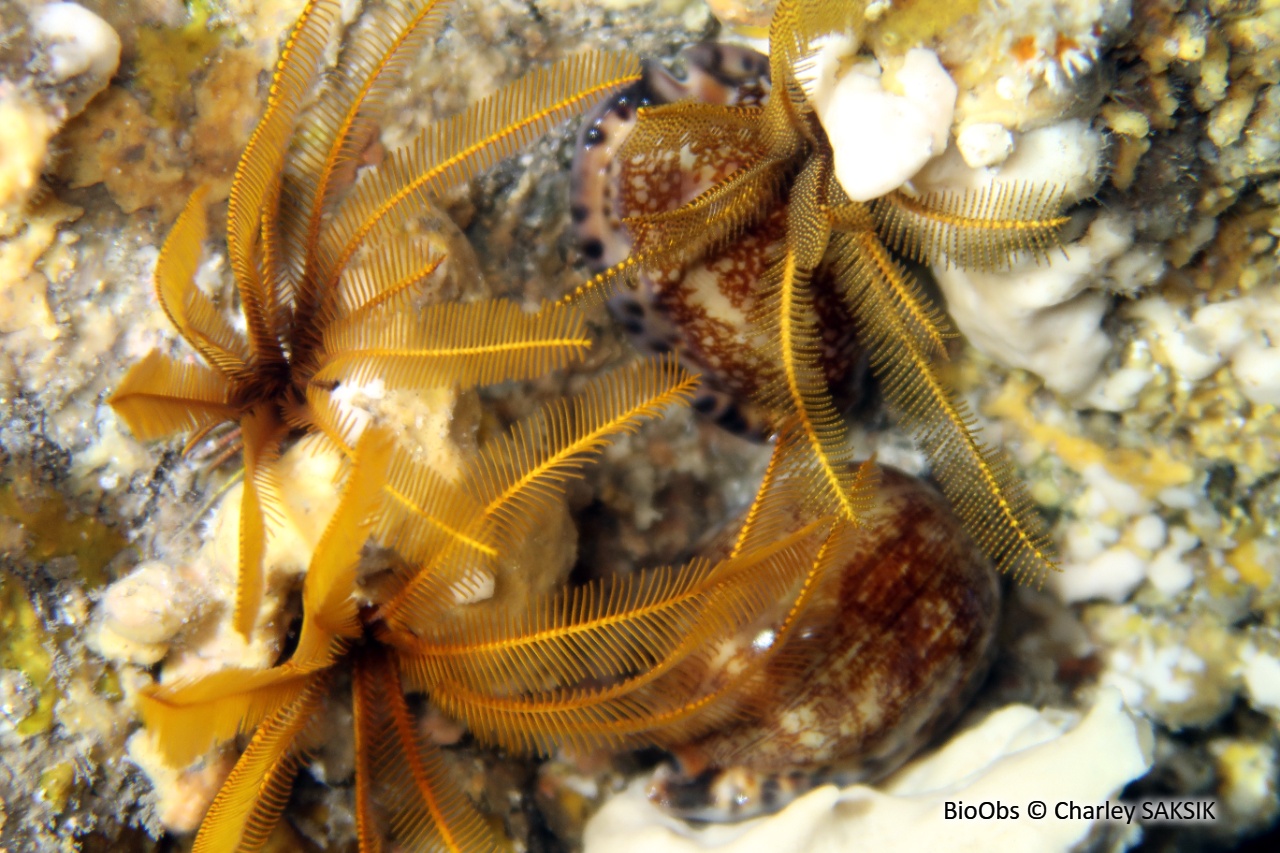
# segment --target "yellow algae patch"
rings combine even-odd
[[[1273,582],[1273,576],[1262,563],[1258,550],[1257,539],[1250,538],[1242,542],[1234,548],[1224,554],[1225,563],[1235,569],[1239,574],[1242,580],[1260,590],[1266,590]]]
[[[49,489],[36,488],[30,495],[15,493],[14,483],[0,486],[0,519],[19,524],[25,541],[25,555],[36,563],[67,556],[75,557],[80,574],[89,589],[105,583],[104,567],[127,544],[123,536],[94,517],[72,513],[61,496]]]
[[[102,183],[114,202],[127,214],[148,206],[156,208],[162,221],[174,218],[194,186],[209,184],[211,202],[227,197],[238,154],[247,140],[262,106],[259,77],[267,67],[253,49],[220,46],[196,65],[200,78],[193,86],[196,73],[181,76],[181,88],[171,96],[158,80],[146,85],[159,86],[151,100],[140,86],[138,93],[117,84],[108,88],[79,116],[70,122],[61,138],[69,151],[59,164],[59,174],[73,189]],[[178,132],[172,127],[176,115]],[[193,53],[209,46],[196,46]]]
[[[47,767],[41,774],[38,787],[43,800],[50,805],[55,812],[60,813],[66,807],[67,796],[75,777],[75,765],[70,762],[63,762]]]
[[[1013,423],[1020,432],[1040,444],[1074,470],[1082,470],[1091,465],[1101,465],[1116,478],[1137,488],[1150,499],[1164,489],[1188,484],[1196,477],[1196,469],[1190,464],[1180,460],[1166,447],[1154,446],[1140,450],[1125,448],[1107,448],[1093,440],[1073,433],[1062,427],[1039,422],[1024,401],[1030,398],[1034,389],[1026,380],[1011,378],[986,408],[988,414]]]
[[[48,636],[28,598],[24,586],[12,575],[0,573],[0,668],[21,671],[39,696],[35,708],[14,727],[19,736],[26,737],[47,731],[52,723],[55,692],[47,689],[52,672],[52,658],[45,646]]]
[[[939,35],[949,30],[964,16],[976,14],[979,10],[980,0],[900,0],[876,22],[869,38],[878,45],[896,50],[929,43]]]
[[[1276,754],[1274,748],[1267,744],[1235,739],[1223,739],[1211,742],[1209,749],[1215,759],[1221,780],[1219,792],[1228,810],[1236,815],[1249,817],[1254,826],[1265,826],[1275,817],[1277,810],[1276,785],[1274,780],[1276,771]]]
[[[1177,407],[1180,420],[1196,426],[1188,431],[1188,440],[1199,455],[1214,460],[1223,460],[1242,467],[1248,480],[1271,471],[1280,452],[1280,411],[1275,406],[1252,404],[1242,393],[1230,367],[1224,366],[1205,380]]]
[[[189,22],[180,28],[140,28],[137,35],[137,68],[134,82],[139,89],[150,95],[151,101],[149,113],[161,126],[174,127],[182,112],[191,108],[184,102],[191,90],[191,76],[205,66],[228,31],[223,28],[208,28],[207,23],[209,12],[195,7]]]

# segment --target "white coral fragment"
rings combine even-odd
[[[836,176],[846,193],[855,201],[868,201],[898,188],[947,147],[957,91],[956,85],[932,51],[912,48],[895,74],[883,73],[876,61],[860,62],[828,87],[819,85],[814,105],[832,146]]]
[[[1163,263],[1151,247],[1134,245],[1131,225],[1115,214],[1099,215],[1081,239],[1041,259],[1021,252],[1007,270],[986,271],[958,269],[953,263],[933,268],[957,327],[976,348],[1005,365],[1038,373],[1049,388],[1065,396],[1082,397],[1092,392],[1089,403],[1104,408],[1122,408],[1146,382],[1125,380],[1122,387],[1095,388],[1113,344],[1100,326],[1114,292],[1133,293],[1152,283],[1162,273]],[[1066,206],[1089,196],[1097,189],[1103,156],[1102,135],[1081,120],[1067,120],[1016,136],[1013,153],[996,168],[972,168],[955,149],[929,163],[911,183],[920,192],[978,192],[997,184],[1055,187]]]
[[[1274,331],[1280,326],[1280,287],[1272,285],[1259,288],[1243,296],[1202,306],[1189,314],[1158,296],[1143,299],[1133,307],[1133,315],[1147,323],[1162,361],[1170,367],[1179,380],[1190,383],[1205,381],[1223,366],[1227,366],[1241,393],[1254,405],[1280,405],[1280,343]]]
[[[1252,402],[1259,405],[1280,406],[1280,346],[1270,339],[1259,336],[1246,342],[1234,355],[1232,363],[1232,373],[1242,393]]]
[[[1253,643],[1246,642],[1240,652],[1241,671],[1246,691],[1252,706],[1258,709],[1273,713],[1280,712],[1280,658],[1266,652]]]
[[[87,73],[105,81],[118,68],[121,45],[119,37],[106,21],[78,4],[69,2],[58,2],[38,7],[32,14],[30,19],[32,32],[36,39],[48,44],[47,53],[50,74],[59,82]]]
[[[1051,256],[1046,264],[1028,256],[1017,261],[1009,271],[990,272],[935,268],[935,274],[943,291],[950,314],[969,342],[982,352],[1008,366],[1030,370],[1040,376],[1051,390],[1070,396],[1082,393],[1095,381],[1112,347],[1100,324],[1110,304],[1110,297],[1096,289],[1098,272],[1131,246],[1129,230],[1115,217],[1105,216],[1094,222],[1083,239],[1067,247],[1063,254]]]
[[[1103,159],[1104,140],[1101,133],[1081,119],[1066,119],[1049,126],[1014,136],[1014,151],[996,168],[970,168],[959,152],[948,151],[947,155],[931,162],[913,182],[916,190],[979,190],[993,183],[1051,185],[1063,194],[1063,204],[1071,204],[1090,196],[1097,190]]]
[[[975,169],[998,165],[1006,160],[1013,150],[1013,137],[1011,132],[1002,125],[994,122],[977,122],[964,124],[957,134],[956,145],[966,164]]]
[[[30,27],[33,38],[44,46],[43,64],[50,79],[56,84],[69,84],[67,113],[71,115],[77,114],[92,97],[105,88],[119,66],[121,47],[120,37],[109,24],[97,15],[76,3],[59,2],[37,7],[30,15]]]
[[[772,853],[860,850],[1014,850],[1067,851],[1087,837],[1093,822],[1088,820],[1030,819],[1025,810],[1030,801],[1100,803],[1120,791],[1127,782],[1145,773],[1152,763],[1151,725],[1127,711],[1115,690],[1103,690],[1086,716],[1014,705],[1000,709],[972,728],[958,734],[937,752],[921,757],[876,788],[860,785],[841,790],[829,785],[815,789],[775,815],[735,824],[693,827],[664,813],[645,798],[643,779],[609,801],[587,825],[584,837],[585,850],[618,853],[658,850],[693,853],[766,850]],[[969,803],[997,802],[1019,807],[1019,819],[958,821],[944,820],[944,803],[959,800]]]

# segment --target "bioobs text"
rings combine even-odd
[[[998,800],[996,801],[985,801],[975,804],[962,801],[945,801],[943,815],[944,820],[972,820],[976,819],[993,820],[1016,820],[1020,817],[1018,805],[1007,805]]]

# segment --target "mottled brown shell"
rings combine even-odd
[[[655,63],[646,63],[644,80],[605,99],[586,117],[579,133],[572,174],[571,211],[579,249],[592,272],[600,272],[626,259],[632,244],[624,219],[675,210],[742,168],[757,153],[750,147],[737,147],[728,135],[714,146],[685,146],[677,156],[670,150],[619,156],[637,120],[637,108],[686,100],[740,106],[763,104],[769,95],[768,58],[747,48],[704,43],[681,51],[686,76],[677,78]],[[706,380],[693,407],[730,431],[763,438],[776,427],[770,415],[750,401],[779,374],[766,342],[751,338],[748,319],[759,302],[759,283],[769,261],[781,251],[785,232],[786,209],[782,204],[717,255],[688,264],[655,262],[638,275],[638,288],[612,297],[609,308],[642,353],[677,352],[685,366],[702,374]],[[824,348],[820,356],[828,383],[843,403],[854,403],[858,394],[848,379],[863,367],[851,316],[832,288],[822,288],[814,301]]]
[[[682,772],[658,776],[652,796],[675,812],[706,819],[737,819],[781,807],[790,796],[828,780],[843,784],[874,780],[894,770],[956,719],[988,671],[998,619],[1000,594],[996,572],[968,536],[943,498],[924,483],[893,469],[885,469],[864,525],[846,547],[835,619],[795,641],[809,661],[791,691],[767,698],[746,723],[713,733],[679,751]],[[743,655],[759,637],[743,637]]]

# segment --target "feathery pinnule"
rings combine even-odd
[[[588,51],[531,73],[455,116],[428,128],[406,147],[391,153],[377,172],[359,183],[323,237],[324,252],[334,258],[330,282],[340,274],[363,242],[392,232],[424,206],[430,206],[444,192],[517,150],[606,92],[639,78],[639,62],[631,57]]]
[[[388,737],[386,712],[387,704],[386,692],[399,689],[383,660],[381,649],[371,648],[358,652],[352,671],[352,725],[354,780],[354,809],[358,850],[362,853],[378,853],[382,852],[384,834],[375,800],[375,770]]]
[[[639,114],[655,118],[654,127],[640,122],[625,141],[618,157],[664,157],[679,163],[682,149],[733,149],[727,156],[741,166],[688,202],[672,208],[631,216],[625,220],[632,243],[631,255],[614,266],[603,271],[560,300],[560,304],[589,304],[607,299],[614,291],[630,285],[641,271],[677,269],[717,253],[764,220],[783,195],[795,164],[773,156],[746,133],[764,120],[761,108],[679,103],[641,109]],[[719,127],[720,118],[729,124],[727,131]]]
[[[825,192],[831,169],[820,159],[811,159],[793,186],[788,206],[786,244],[779,259],[771,264],[759,286],[761,297],[751,323],[763,339],[770,341],[768,354],[781,366],[778,378],[763,388],[758,401],[774,410],[793,412],[795,429],[808,441],[812,462],[813,491],[856,525],[869,495],[856,476],[843,416],[837,411],[819,358],[821,344],[813,305],[812,278],[826,254],[829,233]]]
[[[295,257],[291,290],[300,327],[306,328],[314,314],[332,314],[339,288],[331,287],[330,257],[319,251],[325,217],[336,210],[368,144],[377,137],[386,99],[414,56],[441,29],[448,0],[407,0],[399,5],[388,4],[378,21],[357,29],[350,38],[318,104],[303,116],[285,171],[294,215],[283,217],[282,228]],[[378,270],[378,278],[393,290],[428,274],[435,266],[425,257],[426,267],[419,267],[397,250],[406,245],[398,240],[389,244],[405,265]],[[378,286],[372,283],[364,287],[366,293]],[[414,271],[406,275],[403,266]]]
[[[208,189],[202,186],[193,191],[165,241],[157,261],[154,276],[157,297],[171,323],[196,351],[212,366],[216,368],[230,381],[243,377],[250,357],[249,347],[242,334],[235,330],[194,282],[207,233],[205,206]]]
[[[511,546],[525,531],[543,503],[559,497],[564,483],[576,475],[585,463],[600,453],[615,435],[635,433],[642,421],[656,418],[671,406],[689,402],[698,379],[681,368],[672,357],[651,361],[644,361],[607,373],[570,398],[551,402],[532,418],[522,422],[512,432],[487,445],[469,467],[466,479],[482,508],[483,517],[492,525],[494,541]]]
[[[213,673],[196,680],[147,688],[139,696],[138,707],[144,723],[155,738],[161,752],[174,767],[184,767],[216,745],[251,730],[265,718],[301,695],[314,676],[336,661],[336,654],[331,650],[325,657],[305,662],[294,661],[266,670],[229,669]]]
[[[922,263],[982,271],[1009,269],[1018,252],[1030,254],[1038,263],[1047,261],[1050,251],[1060,247],[1057,234],[1070,217],[1061,214],[1063,189],[1051,184],[1038,185],[1026,182],[1001,182],[975,190],[927,192],[916,197],[898,189],[870,203],[871,212],[885,243],[909,258]]]
[[[761,138],[777,157],[793,158],[815,140],[816,133],[812,126],[813,108],[809,100],[813,76],[810,72],[818,42],[825,36],[844,35],[859,43],[864,28],[866,0],[780,0],[771,19],[769,31],[770,53],[770,73],[774,95],[766,102]]]
[[[307,751],[306,734],[321,706],[328,688],[328,678],[317,676],[308,682],[298,696],[283,706],[260,724],[227,779],[220,788],[202,821],[193,846],[196,851],[256,851],[265,846],[288,801],[291,785]]]
[[[460,484],[447,480],[426,462],[414,458],[404,450],[394,455],[385,486],[386,500],[379,515],[375,530],[376,538],[397,553],[406,564],[406,571],[415,572],[452,543],[468,548],[489,559],[496,558],[499,552],[483,531],[483,506]]]
[[[573,309],[555,308],[536,313],[525,312],[517,303],[492,300],[434,305],[415,313],[399,312],[371,317],[361,315],[334,323],[324,334],[324,350],[314,382],[321,385],[336,383],[362,385],[378,379],[388,388],[469,387],[508,379],[521,380],[544,375],[581,358],[590,345],[581,315]]]
[[[358,264],[349,268],[341,279],[335,297],[327,303],[331,315],[322,326],[328,331],[341,321],[349,322],[381,312],[410,309],[418,292],[446,259],[445,255],[406,240],[396,240],[381,244]]]
[[[375,663],[374,677],[382,680],[390,687],[383,693],[390,732],[383,740],[383,749],[372,761],[390,832],[407,849],[465,851],[491,851],[508,846],[492,824],[482,816],[468,795],[451,778],[440,749],[422,735],[416,719],[410,712],[399,685],[400,678],[395,661],[372,651],[369,656]]]
[[[989,555],[997,567],[1020,580],[1034,578],[1041,581],[1054,566],[1044,528],[1006,457],[974,438],[974,419],[967,407],[941,379],[931,357],[902,308],[904,301],[895,281],[867,260],[869,255],[858,243],[873,238],[852,233],[836,237],[837,265],[844,270],[838,278],[846,285],[845,293],[862,333],[871,344],[873,367],[882,382],[885,395],[896,416],[910,429],[931,461],[941,487],[977,544]]]
[[[231,386],[222,374],[202,365],[174,361],[153,350],[131,368],[109,399],[110,406],[126,421],[133,435],[146,440],[162,438],[179,433],[199,431],[207,426],[234,420],[238,411],[231,401]]]
[[[464,534],[500,551],[511,551],[539,517],[547,502],[559,499],[566,483],[609,444],[611,436],[635,431],[642,421],[656,417],[670,405],[687,403],[698,380],[669,358],[656,362],[646,362],[608,374],[592,382],[572,399],[553,402],[532,418],[517,425],[510,434],[491,441],[467,467],[461,480],[480,509],[477,527],[468,527]],[[416,633],[431,622],[429,615],[439,606],[441,586],[487,568],[487,557],[470,543],[454,539],[382,605],[381,615],[393,629]]]
[[[278,526],[280,519],[281,493],[276,470],[284,427],[264,406],[256,406],[240,418],[244,452],[244,475],[239,518],[239,562],[233,620],[234,629],[248,637],[257,621],[265,584],[263,562],[272,526]]]
[[[309,0],[283,46],[269,90],[266,108],[239,161],[230,192],[227,217],[227,249],[246,322],[251,353],[261,369],[274,370],[286,362],[276,308],[281,296],[278,289],[283,273],[277,228],[282,170],[302,102],[315,87],[320,71],[320,61],[339,13],[336,0]]]
[[[856,243],[859,268],[850,267],[840,246],[840,239],[834,240],[831,255],[832,278],[846,294],[856,287],[858,269],[865,268],[866,274],[875,274],[887,283],[889,293],[904,323],[903,330],[912,336],[921,350],[933,359],[948,359],[946,341],[958,337],[941,310],[926,298],[915,278],[891,254],[875,230],[876,225],[867,205],[857,202],[849,202],[832,209],[833,228],[846,233]]]
[[[450,714],[464,720],[480,739],[517,750],[545,753],[559,744],[581,749],[607,744],[673,742],[735,714],[734,704],[763,666],[764,654],[757,667],[706,688],[715,650],[796,590],[798,581],[813,568],[813,546],[819,527],[811,524],[759,554],[749,554],[716,564],[698,560],[676,571],[664,567],[612,582],[600,582],[545,598],[526,613],[509,613],[505,619],[467,617],[439,626],[439,636],[419,638],[403,650],[407,679],[428,692]]]

